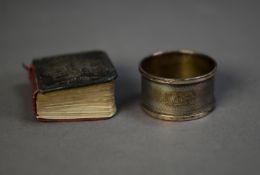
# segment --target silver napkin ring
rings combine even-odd
[[[143,59],[139,66],[139,70],[142,76],[142,106],[145,112],[153,117],[165,120],[179,121],[197,119],[205,116],[214,109],[215,104],[214,91],[214,77],[217,67],[217,63],[209,56],[189,50],[181,50],[177,51],[156,53]]]

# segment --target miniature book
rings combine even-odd
[[[85,52],[74,54],[68,54],[42,58],[33,60],[31,65],[25,65],[25,67],[28,71],[32,86],[33,92],[32,98],[33,100],[33,109],[37,119],[45,121],[56,121],[79,120],[90,120],[110,118],[115,114],[116,110],[114,90],[115,88],[115,80],[117,76],[116,71],[107,54],[101,51],[93,51],[89,52]]]

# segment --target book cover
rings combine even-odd
[[[88,52],[84,52],[71,54],[67,54],[34,59],[31,65],[25,65],[25,67],[28,71],[32,86],[33,93],[32,97],[33,101],[33,107],[34,113],[37,119],[47,121],[87,120],[91,120],[109,118],[115,114],[116,110],[114,92],[115,80],[117,76],[116,71],[107,54],[102,51],[92,51]]]

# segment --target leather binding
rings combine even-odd
[[[59,90],[86,86],[109,82],[115,80],[117,77],[117,73],[113,65],[108,56],[105,52],[101,51],[92,51],[88,52],[83,52],[71,54],[66,54],[47,57],[34,59],[31,64],[24,64],[23,67],[27,70],[31,84],[32,90],[32,108],[35,118],[40,121],[70,121],[93,120],[98,120],[104,118],[92,119],[85,118],[75,119],[50,119],[38,118],[36,106],[36,99],[38,93],[46,93]]]

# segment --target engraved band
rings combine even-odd
[[[179,50],[181,51],[168,52],[162,53],[164,52],[156,53],[146,58],[140,63],[139,70],[142,75],[142,106],[145,112],[156,118],[167,120],[175,120],[177,121],[194,119],[202,117],[212,111],[215,105],[214,90],[214,77],[217,65],[215,61],[210,57],[206,55],[187,50]]]

